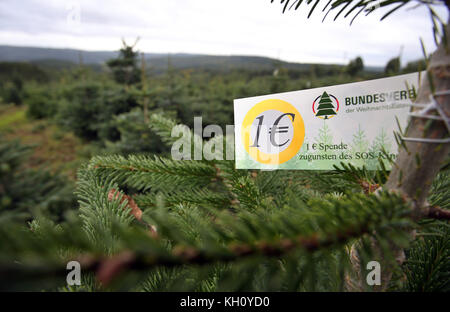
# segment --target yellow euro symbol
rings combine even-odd
[[[249,110],[244,118],[242,126],[242,141],[247,152],[253,159],[263,164],[281,164],[293,158],[299,151],[303,143],[305,135],[305,129],[302,117],[295,107],[289,103],[285,101],[277,99],[269,99],[258,103]]]

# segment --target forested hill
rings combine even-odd
[[[71,49],[61,49],[47,48],[10,46],[0,45],[0,62],[30,62],[42,65],[56,67],[69,67],[74,64],[78,64],[82,62],[97,68],[108,60],[117,57],[118,52],[114,51],[86,51]],[[244,69],[255,70],[269,70],[279,67],[295,70],[308,70],[312,64],[293,63],[281,61],[267,57],[251,56],[227,56],[211,55],[189,54],[182,53],[178,54],[170,54],[170,62],[174,69],[186,69],[193,68],[197,69],[216,70]],[[169,54],[145,53],[148,65],[157,71],[163,71],[167,69]],[[335,66],[337,65],[326,65],[322,64],[323,67]]]

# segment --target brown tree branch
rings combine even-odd
[[[147,270],[151,267],[161,265],[170,267],[179,265],[194,264],[201,265],[214,262],[228,262],[243,258],[255,256],[272,257],[279,257],[287,254],[295,249],[303,249],[309,252],[312,252],[332,246],[332,245],[345,243],[351,239],[356,238],[371,232],[370,228],[366,226],[361,226],[357,228],[350,228],[344,231],[333,233],[321,238],[314,234],[309,236],[299,236],[295,238],[286,238],[271,242],[264,241],[253,244],[241,243],[231,244],[227,247],[227,251],[221,254],[213,255],[191,246],[176,246],[168,256],[159,256],[155,254],[136,254],[130,251],[124,251],[111,257],[105,258],[98,258],[85,255],[79,258],[83,271],[95,271],[97,278],[102,285],[106,286],[122,272],[126,269],[139,270]]]
[[[171,267],[189,264],[198,265],[219,262],[230,262],[250,257],[281,257],[295,250],[303,249],[308,252],[312,252],[332,246],[346,243],[350,240],[360,237],[372,231],[370,226],[362,225],[350,227],[348,229],[330,233],[321,237],[315,234],[290,238],[285,238],[270,242],[264,241],[253,243],[236,243],[228,245],[224,252],[212,253],[190,246],[177,246],[166,254],[159,254],[151,252],[143,252],[137,253],[128,249],[109,257],[95,254],[82,254],[75,259],[71,258],[66,261],[76,260],[80,263],[82,272],[95,272],[98,281],[104,286],[108,286],[121,272],[127,270],[144,271],[156,266],[164,266]],[[10,281],[16,281],[18,277],[35,278],[48,276],[59,277],[68,275],[64,263],[52,265],[36,265],[32,266],[15,263],[0,263],[0,279],[6,283]]]
[[[431,206],[433,207],[429,207],[428,212],[425,217],[441,220],[450,220],[450,210],[443,209],[439,207],[435,206]]]

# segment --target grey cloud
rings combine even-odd
[[[177,52],[231,54],[255,54],[276,57],[276,51],[281,51],[281,57],[290,61],[305,62],[315,60],[327,63],[344,61],[344,53],[348,59],[361,54],[368,65],[384,65],[389,58],[398,54],[400,46],[404,45],[403,61],[409,61],[420,57],[419,36],[423,37],[430,51],[434,46],[431,35],[431,24],[424,10],[403,11],[394,18],[380,23],[374,18],[359,18],[352,27],[348,26],[348,20],[342,20],[334,23],[329,20],[324,24],[311,20],[307,21],[304,15],[297,12],[281,15],[278,7],[256,0],[234,0],[222,1],[200,0],[138,0],[130,1],[116,0],[102,1],[82,0],[78,1],[34,0],[19,1],[3,0],[0,4],[0,44],[50,45],[54,47],[69,43],[75,48],[86,49],[116,49],[120,43],[120,37],[142,37],[141,46],[149,52]],[[66,21],[69,3],[78,3],[81,9],[81,24],[77,27],[70,26]]]

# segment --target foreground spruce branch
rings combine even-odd
[[[377,185],[383,185],[388,175],[385,171],[371,172],[346,166],[330,173],[300,172],[257,172],[234,169],[233,161],[173,161],[164,157],[138,156],[107,156],[94,158],[79,171],[78,182],[79,213],[60,225],[43,218],[34,219],[27,229],[6,218],[0,219],[0,275],[3,289],[26,286],[35,289],[84,290],[185,290],[208,291],[233,290],[279,290],[284,291],[345,290],[348,276],[356,274],[347,253],[356,241],[362,278],[367,276],[366,264],[383,254],[382,262],[395,268],[395,276],[384,289],[425,290],[431,288],[425,280],[435,280],[440,290],[448,290],[449,240],[447,221],[433,221],[427,225],[417,224],[410,201],[394,192],[380,191],[373,193]],[[429,202],[435,207],[449,208],[448,170],[442,170],[433,183]],[[81,286],[65,286],[68,261],[81,263]],[[167,135],[163,141],[171,142],[168,134],[173,122],[155,114],[150,120],[156,132]],[[409,232],[412,227],[419,232],[434,233],[425,244],[418,235],[411,249]],[[402,268],[397,264],[393,250],[405,248],[410,255]],[[373,286],[365,284],[361,290],[373,290]],[[419,279],[413,272],[421,270],[423,277]],[[429,248],[439,248],[438,252],[430,254]]]

